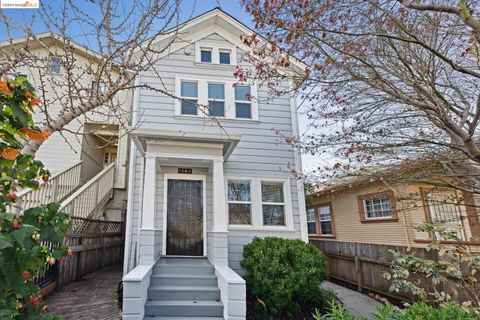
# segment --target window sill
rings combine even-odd
[[[387,218],[383,219],[375,219],[367,220],[369,219],[361,220],[359,221],[362,223],[384,223],[393,222],[397,222],[400,220],[397,218]]]
[[[283,227],[279,226],[279,227],[272,226],[268,226],[258,227],[250,225],[228,225],[228,230],[234,231],[238,230],[245,231],[269,231],[290,232],[294,232],[295,230],[294,228],[288,227]]]
[[[236,65],[232,64],[220,64],[214,63],[198,62],[198,61],[194,63],[195,66],[203,68],[215,69],[222,68],[220,69],[234,70],[236,67]],[[233,74],[232,75],[233,77]]]
[[[258,120],[247,119],[235,118],[217,117],[214,119],[216,119],[222,122],[245,123],[258,124],[261,122]],[[207,116],[203,115],[177,115],[179,114],[175,115],[174,116],[175,119],[181,119],[196,120],[207,121],[205,120],[213,121],[213,119]]]
[[[337,237],[334,235],[325,235],[313,234],[309,234],[308,237],[314,239],[334,239]]]

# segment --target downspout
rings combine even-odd
[[[130,146],[129,165],[128,182],[127,201],[127,212],[125,242],[124,256],[123,275],[127,275],[128,271],[131,247],[133,211],[134,183],[134,179],[136,152],[136,147],[131,137],[130,138]],[[134,88],[134,92],[132,104],[132,127],[136,126],[137,120],[138,100],[139,90]],[[135,78],[135,87],[140,83],[139,77]]]
[[[297,192],[300,223],[300,230],[301,238],[304,242],[308,242],[308,238],[306,216],[306,208],[304,188],[303,184],[301,179],[297,179]],[[297,103],[295,95],[292,95],[290,98],[291,111],[292,125],[292,135],[298,137],[299,135],[299,127],[297,109]],[[296,170],[301,174],[303,173],[301,157],[300,156],[300,150],[294,150],[294,159]],[[289,84],[291,89],[293,86],[292,80]]]

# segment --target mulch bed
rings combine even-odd
[[[247,313],[246,320],[265,320],[269,319],[265,314],[265,312],[261,304],[257,300],[252,297],[247,295]],[[276,317],[275,320],[314,320],[312,314],[316,307],[308,307],[310,308],[305,308],[306,310],[299,314],[295,316],[295,318],[280,317]],[[317,306],[317,308],[322,308]]]

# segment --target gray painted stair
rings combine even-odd
[[[145,320],[223,320],[223,305],[220,299],[220,293],[213,266],[204,258],[176,258],[164,257],[154,266],[148,291],[148,297],[145,307]]]

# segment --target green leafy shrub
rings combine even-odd
[[[437,307],[433,307],[423,302],[419,302],[409,306],[402,310],[390,305],[379,307],[377,313],[370,317],[377,320],[471,320],[480,319],[473,311],[465,309],[454,303],[448,303]],[[314,315],[314,319],[319,320],[324,320],[328,319],[335,320],[363,320],[367,318],[363,317],[357,317],[347,311],[340,305],[332,303],[330,311],[326,314],[322,315],[317,311]]]
[[[48,313],[40,295],[40,289],[34,282],[35,277],[43,275],[46,263],[54,265],[66,255],[71,253],[67,247],[61,244],[70,222],[68,215],[59,211],[59,204],[53,203],[22,211],[22,207],[17,207],[17,191],[26,188],[38,189],[42,187],[41,181],[48,181],[49,173],[39,161],[34,160],[33,156],[23,151],[23,146],[32,140],[45,140],[50,136],[50,132],[41,130],[35,126],[32,116],[35,107],[41,104],[34,89],[25,77],[10,79],[4,76],[0,78],[0,319],[9,319],[22,320],[31,319],[40,320],[59,319],[59,317]],[[51,249],[47,244],[49,243],[59,244]],[[16,215],[10,212],[19,212]]]
[[[269,317],[287,316],[295,319],[295,315],[322,302],[323,296],[320,284],[324,279],[326,267],[324,254],[315,246],[299,240],[293,240],[271,237],[262,239],[256,238],[249,244],[244,247],[243,255],[244,259],[241,263],[242,268],[246,271],[245,277],[248,293],[253,298],[260,301],[265,307]]]

